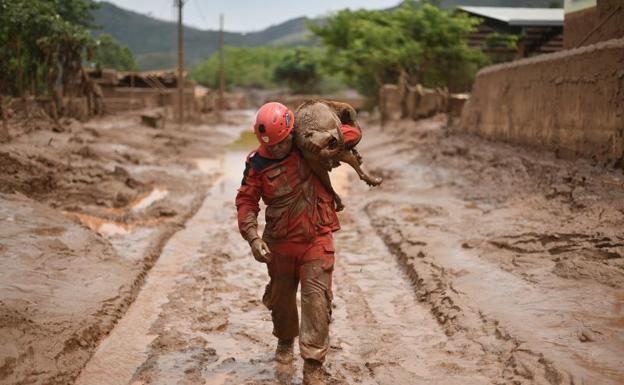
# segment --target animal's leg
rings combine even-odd
[[[363,161],[363,159],[361,155],[359,153],[355,148],[352,148],[351,151],[356,158],[358,162],[359,165],[362,165]]]
[[[360,178],[364,181],[370,186],[378,186],[383,182],[382,178],[377,177],[373,177],[369,175],[363,171],[360,165],[362,163],[358,159],[359,154],[357,156],[350,151],[340,154],[340,161],[348,164],[356,171]]]

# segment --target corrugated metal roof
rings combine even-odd
[[[467,6],[460,6],[459,9],[472,14],[505,22],[511,26],[563,26],[564,18],[564,10],[559,8],[524,8],[502,7],[489,7]]]

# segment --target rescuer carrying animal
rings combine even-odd
[[[263,302],[271,312],[273,324],[273,333],[278,339],[275,360],[281,363],[293,362],[293,340],[298,336],[301,356],[304,360],[304,385],[325,384],[325,376],[322,366],[329,348],[329,326],[331,315],[332,287],[332,274],[334,263],[333,233],[340,228],[332,193],[328,191],[311,169],[297,147],[293,145],[294,113],[281,104],[273,102],[263,105],[257,113],[254,129],[261,146],[248,155],[241,185],[236,198],[239,229],[244,239],[249,242],[253,256],[258,261],[267,264],[270,280],[263,297]],[[341,130],[347,143],[360,141],[361,133],[357,127],[342,125]],[[260,198],[266,203],[266,225],[262,237],[258,234],[257,216],[260,210],[259,203]],[[301,321],[300,321],[295,297],[301,281]]]

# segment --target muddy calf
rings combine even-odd
[[[363,160],[355,148],[357,142],[346,145],[341,128],[342,123],[354,126],[361,130],[356,120],[356,111],[349,104],[322,100],[310,100],[299,106],[295,113],[295,123],[294,128],[296,144],[301,150],[305,159],[326,188],[333,194],[337,212],[344,208],[340,198],[333,188],[329,176],[329,171],[343,162],[348,164],[357,172],[358,176],[370,186],[376,186],[382,183],[382,178],[371,176],[362,169]]]

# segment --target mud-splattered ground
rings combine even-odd
[[[331,175],[348,208],[340,215],[343,229],[336,234],[337,260],[334,278],[334,304],[330,351],[326,368],[332,384],[614,384],[624,383],[624,288],[624,178],[620,172],[609,171],[585,161],[568,162],[543,154],[446,132],[443,117],[419,122],[399,122],[381,130],[372,122],[364,123],[365,137],[359,148],[369,169],[386,178],[381,188],[369,189],[344,165]],[[169,156],[192,161],[152,160],[156,165],[132,167],[124,162],[131,177],[149,188],[138,189],[120,209],[130,220],[120,216],[108,230],[121,234],[98,237],[91,232],[69,232],[98,248],[99,255],[123,256],[131,261],[117,266],[109,281],[133,274],[134,259],[143,254],[138,241],[170,207],[180,216],[179,190],[190,184],[180,175],[193,175],[193,186],[209,186],[205,200],[197,199],[196,213],[168,239],[136,298],[109,336],[103,339],[75,383],[80,385],[217,384],[301,384],[301,359],[292,366],[277,365],[271,360],[276,341],[271,334],[270,315],[260,301],[267,279],[265,266],[254,261],[237,231],[233,201],[240,179],[250,135],[242,135],[236,146],[223,146],[251,124],[252,115],[239,115],[236,125],[220,128],[219,152],[202,141],[195,146],[162,149]],[[103,217],[101,212],[120,213],[110,198],[102,205],[75,211],[60,195],[43,203],[57,202],[65,222],[79,214]],[[36,223],[25,234],[41,243],[57,231]],[[171,177],[169,184],[151,183],[160,171]],[[116,305],[100,313],[101,319],[115,319],[111,309],[121,309]],[[26,197],[12,195],[14,212]],[[152,180],[141,176],[139,170],[155,172]],[[207,148],[211,155],[203,157],[199,148]],[[136,226],[125,234],[127,223]],[[23,308],[36,309],[34,301]],[[17,361],[5,360],[4,368]],[[26,295],[13,291],[17,299]],[[46,218],[43,208],[37,215]]]
[[[440,117],[422,122],[397,122],[382,132],[371,130],[364,150],[378,172],[387,176],[384,186],[368,195],[365,210],[379,234],[397,257],[414,282],[417,294],[450,336],[464,335],[481,345],[483,352],[496,355],[502,364],[501,380],[523,383],[577,384],[581,383],[624,384],[624,178],[621,171],[607,170],[589,161],[570,162],[522,148],[486,142],[473,137],[449,134],[444,128],[444,119]]]
[[[232,140],[228,125],[189,125],[180,131],[174,127],[158,130],[142,126],[136,113],[81,123],[66,119],[59,126],[43,120],[15,121],[10,125],[12,140],[0,145],[0,319],[0,384],[67,384],[72,382],[91,355],[101,338],[108,333],[138,292],[146,271],[158,257],[165,243],[199,207],[211,183],[219,175],[214,168],[204,169],[220,154],[222,145]],[[229,119],[235,121],[245,114],[234,114]]]
[[[276,365],[272,358],[276,342],[271,333],[272,327],[269,313],[260,300],[267,278],[266,267],[254,261],[246,244],[238,235],[233,197],[240,183],[245,156],[245,152],[230,152],[223,159],[225,175],[211,190],[199,211],[167,245],[160,259],[150,273],[145,287],[116,329],[101,345],[79,378],[76,384],[301,384],[301,359],[293,366]],[[501,370],[496,359],[483,359],[479,345],[465,338],[450,338],[430,314],[428,307],[420,304],[408,278],[401,270],[395,258],[377,235],[367,218],[361,216],[364,206],[354,199],[342,219],[344,230],[337,235],[336,241],[340,248],[334,285],[335,304],[333,313],[332,340],[327,369],[333,384],[406,384],[410,383],[487,384]],[[336,184],[345,187],[346,169],[340,169]]]
[[[333,384],[517,384],[622,383],[622,307],[622,267],[622,175],[583,162],[569,163],[541,154],[463,136],[449,136],[441,118],[416,123],[403,121],[382,131],[370,123],[360,148],[369,167],[386,178],[383,187],[371,190],[355,178],[354,172],[342,166],[332,176],[348,205],[341,217],[343,230],[336,234],[337,253],[331,345],[326,369]],[[77,384],[301,384],[301,361],[286,367],[272,361],[274,346],[269,313],[259,301],[267,278],[264,266],[255,262],[237,232],[232,201],[239,182],[245,152],[230,151],[222,158],[224,174],[194,217],[169,242],[136,302],[109,338],[104,341],[79,378]]]

